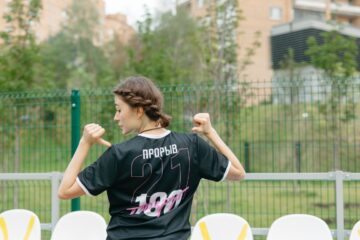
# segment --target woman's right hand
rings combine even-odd
[[[100,126],[99,124],[92,123],[90,124],[85,125],[82,137],[83,141],[84,141],[90,145],[97,143],[101,144],[107,147],[111,147],[111,143],[103,139],[102,137],[105,133],[105,129]]]
[[[207,135],[213,130],[213,128],[211,124],[210,117],[209,113],[198,113],[194,115],[193,120],[194,126],[191,131],[202,134]]]

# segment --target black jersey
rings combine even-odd
[[[189,237],[191,228],[189,221],[192,199],[202,177],[214,181],[219,181],[225,178],[230,167],[230,161],[222,154],[217,151],[196,134],[183,134],[167,131],[164,135],[155,137],[147,134],[141,134],[123,143],[114,145],[106,150],[98,160],[80,172],[77,181],[84,191],[90,195],[97,195],[106,190],[108,195],[110,206],[109,210],[111,217],[107,230],[108,235],[107,240],[119,240],[132,239],[185,240]]]

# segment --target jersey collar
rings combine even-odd
[[[159,139],[164,137],[171,133],[171,131],[170,130],[166,130],[166,132],[162,133],[164,134],[159,135],[145,134],[147,133],[138,134],[138,136],[149,138],[154,139]]]

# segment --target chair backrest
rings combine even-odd
[[[41,229],[40,222],[38,216],[34,213],[28,210],[22,209],[14,209],[5,211],[0,214],[0,240],[11,240],[15,239],[24,240],[41,240]]]
[[[359,221],[353,226],[349,240],[360,240],[360,221]]]
[[[54,230],[52,234],[51,240],[77,240],[81,239],[92,240],[105,240],[107,236],[106,229],[107,225],[103,217],[95,212],[87,211],[76,211],[67,214],[60,218],[56,225]]]
[[[253,240],[252,232],[250,227],[246,220],[237,215],[224,213],[218,213],[214,214],[208,215],[198,220],[192,232],[191,240]]]
[[[273,222],[270,228],[267,236],[267,240],[305,240],[332,240],[331,232],[327,224],[321,219],[315,216],[303,214],[292,214],[290,215],[286,215],[279,218]]]

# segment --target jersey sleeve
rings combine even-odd
[[[195,135],[196,153],[197,153],[196,162],[199,171],[200,177],[210,180],[217,181],[224,180],[230,168],[231,163],[223,154],[219,152],[200,137],[197,135]]]
[[[118,162],[119,158],[115,151],[114,146],[112,146],[106,150],[98,159],[98,160],[93,163],[81,171],[77,177],[77,181],[80,186],[85,192],[88,195],[94,196],[98,195],[109,188],[116,181],[118,173]]]

